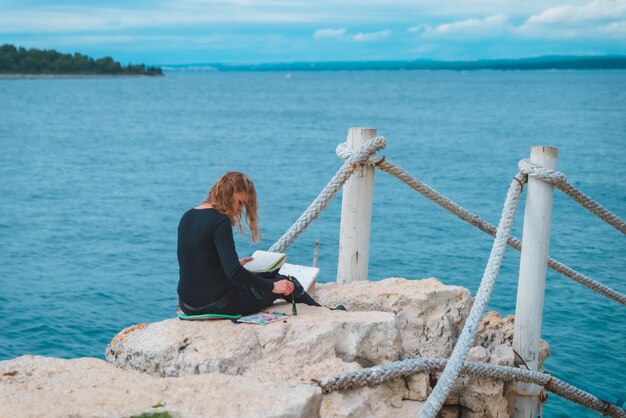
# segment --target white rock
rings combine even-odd
[[[417,401],[425,401],[430,393],[431,389],[429,385],[429,374],[425,373],[421,373],[405,377],[408,389],[406,399]]]
[[[316,378],[355,369],[354,362],[364,366],[384,363],[398,358],[400,349],[396,321],[393,314],[382,312],[343,312],[302,305],[298,307],[299,316],[287,316],[284,321],[267,325],[245,324],[234,324],[230,321],[184,321],[172,319],[142,326],[132,327],[119,333],[106,349],[106,360],[122,368],[138,370],[155,376],[180,376],[211,372],[239,375],[256,376],[271,379],[289,379],[294,380]],[[290,312],[291,305],[274,305],[273,310]]]
[[[455,391],[459,396],[462,417],[508,417],[513,412],[515,393],[515,388],[513,384],[486,378],[479,378],[461,377],[455,386]],[[497,312],[488,312],[483,319],[477,333],[476,345],[470,349],[467,360],[506,366],[514,366],[515,360],[512,344],[514,324],[514,318],[511,314],[503,319]],[[542,341],[540,355],[545,357],[549,351],[547,344]]]
[[[314,297],[327,307],[342,304],[350,311],[377,311],[392,312],[396,314],[402,343],[402,358],[421,356],[444,358],[449,357],[461,331],[463,323],[471,307],[472,298],[468,290],[462,287],[445,285],[433,278],[421,280],[410,280],[395,278],[391,278],[374,282],[360,281],[344,285],[333,283],[316,285]]]
[[[434,279],[415,281],[388,279],[378,282],[358,282],[348,285],[326,284],[317,286],[316,296],[324,305],[344,304],[349,313],[299,305],[299,315],[270,325],[234,324],[229,321],[182,321],[175,319],[130,327],[118,334],[106,349],[106,359],[117,368],[96,359],[62,360],[26,356],[0,364],[0,416],[95,416],[118,417],[167,410],[175,417],[230,416],[295,416],[332,418],[347,417],[415,417],[431,390],[430,381],[437,376],[426,373],[398,378],[380,385],[324,394],[309,380],[347,372],[400,359],[417,356],[447,358],[452,351],[472,303],[470,292],[460,287],[446,286]],[[514,385],[485,378],[462,377],[457,383],[440,416],[507,417],[514,394]],[[513,319],[490,312],[485,316],[468,359],[492,364],[514,365],[512,347]],[[271,308],[290,313],[291,305],[283,304]],[[549,347],[542,343],[542,356],[549,354]]]
[[[406,418],[415,418],[423,406],[423,402],[404,400],[388,385],[383,385],[375,387],[368,387],[327,394],[323,395],[320,416],[324,418],[379,418],[383,417]]]
[[[511,367],[514,366],[514,352],[512,346],[508,344],[500,344],[493,347],[491,354],[489,358],[489,363],[502,366],[507,366]]]
[[[390,402],[391,402],[391,406],[395,408],[402,408],[403,404],[403,399],[401,395],[394,395],[393,397],[392,395]]]
[[[486,363],[489,359],[489,354],[485,348],[481,346],[475,346],[470,349],[466,358],[466,361],[475,362],[481,362]]]
[[[479,416],[495,418],[508,417],[508,403],[504,396],[504,382],[486,378],[471,378],[463,377],[456,383],[464,389],[459,390],[460,399],[459,403],[462,407],[462,416],[467,416],[468,413],[475,414]]]
[[[521,363],[515,357],[512,347],[514,324],[514,316],[512,315],[502,318],[498,312],[488,312],[485,316],[478,330],[476,340],[477,344],[487,348],[491,356],[496,356],[489,362],[496,364],[511,366]],[[543,362],[550,354],[550,346],[542,339],[539,346],[539,365],[541,371]],[[510,361],[510,355],[513,355],[513,362]]]
[[[318,417],[321,401],[321,389],[311,384],[263,380],[216,374],[178,378],[157,378],[137,372],[122,370],[96,358],[83,358],[72,360],[41,357],[23,356],[16,359],[0,362],[0,418],[55,417],[127,417],[141,414],[167,411],[174,417]]]

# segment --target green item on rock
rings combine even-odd
[[[201,320],[224,319],[229,319],[234,320],[238,319],[242,317],[242,315],[234,315],[212,314],[188,315],[184,313],[178,313],[178,318],[182,320]]]

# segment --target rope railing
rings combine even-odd
[[[279,240],[270,247],[269,251],[278,252],[284,252],[307,227],[314,220],[318,217],[321,212],[328,204],[347,180],[357,168],[359,164],[363,164],[367,159],[377,151],[384,148],[386,144],[384,137],[376,137],[369,140],[353,153],[344,163],[325,187],[311,204],[291,227],[287,230]]]
[[[510,381],[520,381],[534,383],[543,386],[547,390],[571,401],[600,412],[604,415],[622,418],[626,417],[626,412],[620,407],[545,373],[517,368],[465,361],[462,366],[460,371],[462,375],[477,377],[487,377],[499,380]],[[449,361],[444,359],[420,358],[414,358],[358,370],[340,375],[331,376],[314,380],[322,389],[323,393],[381,384],[400,377],[421,373],[440,372],[445,369]]]
[[[624,410],[547,374],[521,369],[465,362],[492,293],[507,244],[518,250],[522,248],[521,242],[510,234],[515,212],[523,186],[529,176],[545,181],[556,186],[594,214],[620,231],[626,234],[626,223],[570,184],[562,173],[544,168],[525,160],[519,162],[520,171],[513,179],[509,187],[498,227],[495,227],[418,180],[401,168],[379,156],[374,155],[376,151],[385,147],[386,141],[381,136],[369,140],[356,150],[348,149],[346,142],[338,145],[336,152],[345,162],[310,206],[273,246],[269,251],[284,251],[322,211],[360,164],[372,165],[398,178],[406,184],[437,204],[487,233],[495,237],[489,259],[473,304],[462,331],[449,360],[427,359],[411,359],[395,364],[375,367],[316,381],[327,392],[341,388],[377,384],[396,377],[424,371],[443,371],[420,413],[420,417],[429,418],[436,416],[458,377],[462,373],[477,376],[487,376],[500,379],[536,383],[559,395],[611,416],[626,417]],[[553,259],[547,258],[549,267],[611,299],[626,306],[626,296],[576,271]]]
[[[431,187],[419,180],[402,168],[387,159],[386,159],[375,164],[379,169],[397,178],[416,191],[446,210],[457,216],[461,219],[494,237],[496,234],[496,227],[441,194]],[[550,268],[606,297],[626,306],[626,295],[623,294],[574,270],[566,265],[552,258],[549,258],[547,263]],[[508,239],[508,245],[519,251],[523,248],[521,241],[511,235]]]
[[[617,216],[603,207],[570,183],[564,174],[556,170],[545,168],[531,162],[527,159],[522,159],[518,164],[520,170],[525,174],[551,184],[558,188],[592,213],[624,234],[626,234],[626,223]]]
[[[431,418],[435,417],[443,404],[459,374],[464,361],[474,341],[479,326],[492,293],[504,253],[507,246],[507,239],[511,230],[517,205],[522,189],[523,174],[518,173],[511,182],[507,194],[489,259],[471,309],[461,333],[450,358],[440,378],[427,399],[423,408],[420,412],[420,418]]]

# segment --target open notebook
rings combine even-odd
[[[292,276],[297,278],[307,292],[311,291],[315,283],[320,270],[315,267],[285,263],[287,256],[285,253],[280,253],[257,250],[252,255],[253,260],[245,264],[243,267],[252,272],[261,273],[273,271],[280,268],[279,273],[286,276]]]
[[[285,263],[287,256],[285,253],[281,253],[257,250],[252,255],[253,260],[245,264],[243,268],[255,273],[261,273],[273,271],[279,268]]]
[[[283,275],[290,276],[297,278],[307,292],[310,293],[313,288],[317,278],[319,274],[320,268],[315,267],[300,265],[286,263],[280,268],[279,273]]]

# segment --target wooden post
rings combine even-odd
[[[374,167],[362,164],[348,180],[343,188],[337,280],[338,283],[347,283],[357,280],[368,280],[368,271],[370,236],[374,180]],[[376,128],[349,128],[347,142],[350,149],[357,149],[368,140],[376,136]]]
[[[554,186],[529,176],[524,217],[522,244],[513,341],[513,348],[526,363],[530,370],[538,371],[539,356],[538,356],[541,331],[549,245],[553,195]],[[514,418],[525,418],[541,416],[541,405],[539,397],[542,387],[535,384],[518,382],[516,386],[517,391]],[[555,169],[558,153],[556,148],[544,146],[533,146],[531,150],[530,161],[546,168]]]

